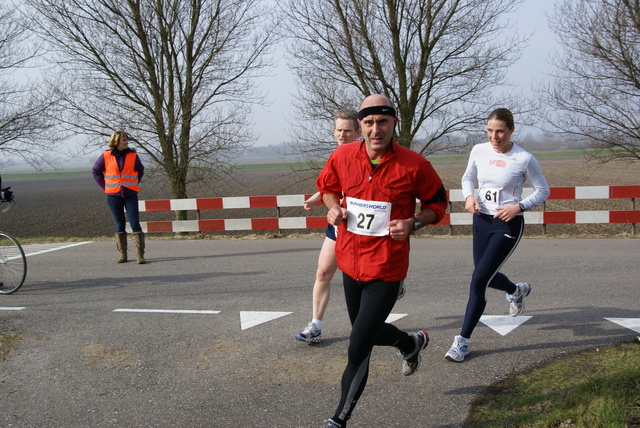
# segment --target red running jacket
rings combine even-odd
[[[400,146],[394,141],[377,166],[373,168],[367,155],[364,141],[341,145],[332,153],[316,181],[317,187],[322,194],[334,193],[342,199],[341,206],[346,207],[346,202],[349,197],[368,201],[391,202],[390,220],[412,218],[416,211],[416,198],[421,202],[420,209],[430,208],[437,214],[436,224],[444,216],[447,206],[447,196],[441,180],[430,163],[421,155],[409,149]],[[409,264],[409,240],[397,241],[388,236],[366,236],[349,232],[345,221],[339,225],[335,250],[338,268],[354,279],[361,281],[382,280],[388,282],[400,281],[406,277]]]

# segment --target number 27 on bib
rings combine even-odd
[[[369,201],[348,197],[346,199],[346,205],[348,213],[347,224],[347,230],[356,234],[370,236],[385,236],[389,233],[387,227],[390,220],[391,206],[391,202]]]

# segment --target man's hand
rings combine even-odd
[[[327,219],[328,223],[338,227],[343,221],[347,219],[347,209],[343,207],[339,206],[334,206],[328,211],[327,215]]]
[[[413,217],[412,219],[398,220],[391,220],[388,224],[387,228],[389,231],[389,235],[392,239],[401,241],[407,239],[413,229],[414,223]]]

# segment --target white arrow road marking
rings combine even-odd
[[[409,314],[397,314],[391,313],[387,318],[385,321],[387,323],[392,323],[402,318],[407,316]]]
[[[186,314],[219,314],[221,311],[207,310],[176,310],[154,309],[116,309],[112,312],[123,312],[146,313],[165,313]]]
[[[640,334],[640,318],[603,318],[621,326],[632,330]]]
[[[271,312],[249,311],[240,311],[241,329],[244,330],[255,326],[265,322],[270,321],[290,314],[293,312]]]
[[[532,318],[531,316],[520,316],[516,317],[506,316],[486,316],[482,315],[480,321],[495,331],[503,336],[505,336],[525,322]]]
[[[23,310],[27,307],[0,307],[0,310],[9,311],[14,311]]]

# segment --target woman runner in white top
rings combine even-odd
[[[475,268],[471,280],[469,297],[464,320],[460,335],[455,336],[452,348],[444,355],[447,360],[461,362],[469,355],[468,348],[470,337],[486,307],[488,287],[506,292],[510,307],[510,316],[517,316],[524,311],[524,298],[531,292],[531,286],[526,282],[515,284],[499,271],[518,245],[524,229],[523,212],[534,208],[546,200],[551,191],[535,157],[511,141],[511,136],[515,129],[513,115],[508,109],[498,108],[490,114],[487,124],[487,134],[489,142],[473,146],[466,170],[462,178],[462,189],[465,200],[465,209],[473,214],[473,255]],[[535,190],[527,198],[522,198],[523,187],[527,180]],[[474,196],[476,179],[478,183],[478,194]]]

